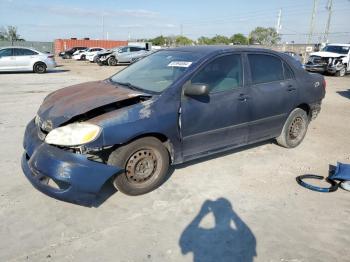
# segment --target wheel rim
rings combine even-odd
[[[36,71],[39,72],[44,72],[45,70],[45,69],[44,65],[37,65],[36,67]]]
[[[110,65],[114,66],[114,64],[115,66],[117,62],[116,59],[112,58],[110,60]]]
[[[139,184],[153,181],[157,178],[160,172],[161,164],[160,156],[158,152],[152,149],[142,149],[137,151],[131,155],[127,162],[125,170],[126,170],[126,174],[127,180],[131,183],[135,184]]]
[[[301,140],[304,134],[305,130],[305,122],[302,117],[297,116],[292,122],[289,129],[289,139],[294,142],[297,142]]]
[[[346,71],[344,67],[343,69],[340,70],[340,76],[344,76]]]

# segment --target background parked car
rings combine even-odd
[[[88,57],[96,55],[97,52],[104,50],[103,48],[99,47],[93,47],[83,50],[77,51],[73,54],[72,58],[76,60],[84,60]]]
[[[92,48],[92,49],[86,52],[85,59],[91,62],[96,62],[97,54],[101,52],[104,52],[106,49],[98,47],[94,48]]]
[[[150,54],[151,52],[142,47],[130,46],[125,46],[113,50],[113,51],[99,55],[97,62],[100,65],[104,65],[115,66],[119,64],[129,64],[134,62]]]
[[[60,53],[59,52],[59,56],[65,59],[68,59],[72,57],[73,56],[73,52],[74,53],[78,50],[84,50],[88,48],[86,47],[74,47],[72,48],[71,48]]]
[[[0,49],[0,71],[33,71],[37,73],[45,73],[47,69],[52,69],[56,67],[56,63],[54,59],[54,55],[49,53],[43,53],[36,50],[30,48],[20,47],[5,47]]]

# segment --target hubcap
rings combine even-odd
[[[302,118],[300,117],[296,117],[291,124],[289,131],[289,136],[291,140],[295,140],[300,139],[303,133],[304,127],[304,122]]]
[[[143,149],[134,153],[129,159],[126,166],[126,175],[128,180],[133,183],[142,183],[149,180],[151,178],[152,178],[156,171],[157,167],[157,158],[153,150],[149,149]]]

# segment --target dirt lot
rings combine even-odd
[[[158,190],[143,196],[131,197],[116,192],[98,207],[88,208],[58,201],[44,195],[33,188],[23,175],[20,166],[23,132],[27,123],[35,114],[44,97],[50,92],[72,84],[104,78],[117,71],[119,67],[99,67],[93,64],[72,61],[66,62],[54,72],[42,75],[27,73],[0,74],[0,145],[0,167],[2,171],[0,178],[0,261],[204,261],[291,261],[349,261],[350,225],[350,193],[342,190],[329,194],[309,191],[299,186],[295,181],[296,176],[307,173],[327,174],[329,164],[340,162],[350,163],[350,76],[343,78],[327,77],[327,93],[320,116],[311,124],[305,140],[297,149],[283,149],[272,142],[263,143],[176,167],[169,180]]]

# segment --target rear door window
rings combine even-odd
[[[241,54],[234,54],[222,56],[210,62],[201,69],[194,77],[191,81],[194,84],[204,84],[208,85],[210,93],[225,91],[234,89],[242,86],[243,71],[242,69]]]
[[[254,84],[266,83],[271,82],[284,80],[284,72],[282,62],[279,58],[271,55],[265,54],[248,54],[249,63],[250,67],[252,82]]]
[[[37,55],[38,53],[28,49],[20,48],[15,48],[14,51],[14,55],[17,56],[26,56]]]

